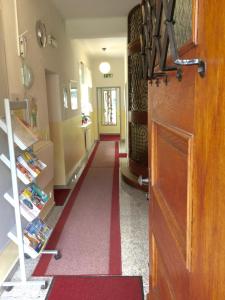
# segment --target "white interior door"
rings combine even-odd
[[[98,122],[99,134],[120,134],[120,88],[116,87],[104,87],[100,88],[97,88],[98,111]]]

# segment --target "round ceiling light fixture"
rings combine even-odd
[[[99,68],[100,72],[104,74],[106,74],[110,72],[111,68],[110,64],[107,62],[102,62],[101,64],[100,62]]]

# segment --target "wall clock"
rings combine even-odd
[[[36,23],[36,35],[37,41],[40,47],[42,47],[42,48],[46,47],[47,43],[47,36],[45,24],[40,20],[39,19]]]

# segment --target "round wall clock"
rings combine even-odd
[[[46,48],[47,42],[47,36],[45,24],[40,20],[39,19],[36,23],[36,36],[39,46],[44,48],[45,46]]]

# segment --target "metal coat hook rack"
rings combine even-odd
[[[142,10],[142,17],[143,21],[141,39],[141,50],[143,57],[143,78],[150,80],[155,80],[158,87],[160,78],[166,85],[168,82],[168,78],[167,73],[170,71],[175,71],[177,72],[176,76],[179,81],[182,80],[183,75],[182,68],[184,66],[189,66],[198,65],[198,72],[201,77],[204,77],[206,70],[206,64],[201,58],[187,59],[181,59],[179,56],[174,28],[175,22],[174,15],[176,0],[171,0],[167,1],[163,0],[143,0],[141,4]],[[173,64],[167,65],[167,59],[169,48]],[[159,71],[155,71],[156,66]]]

